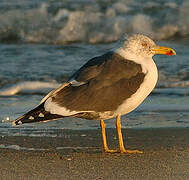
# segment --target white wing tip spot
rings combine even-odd
[[[23,123],[20,121],[18,121],[17,124],[21,125]]]
[[[32,116],[30,116],[29,119],[32,120],[35,118]]]
[[[44,115],[45,114],[41,113],[37,116],[42,117],[44,117]]]
[[[19,121],[16,123],[16,121],[13,121],[12,124],[12,126],[21,125],[22,123],[23,122]]]

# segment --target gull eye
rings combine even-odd
[[[147,47],[147,43],[145,42],[143,42],[142,45],[143,47]]]

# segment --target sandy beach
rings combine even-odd
[[[62,130],[62,137],[13,137],[9,136],[1,137],[0,162],[0,167],[1,179],[74,179],[154,179],[189,179],[189,141],[188,137],[189,133],[189,129],[185,128],[170,128],[166,129],[145,129],[141,130],[125,129],[123,131],[126,147],[130,149],[138,149],[143,151],[143,154],[134,154],[130,155],[124,154],[106,154],[102,152],[101,135],[100,130],[84,130],[80,131],[66,130]],[[115,129],[108,129],[108,141],[111,148],[116,148],[117,144]],[[4,144],[6,148],[2,148]]]
[[[0,141],[0,180],[150,180],[189,180],[189,31],[189,0],[139,0],[96,1],[84,0],[0,0],[0,7]],[[136,149],[144,152],[140,154],[108,154],[103,152],[100,125],[99,120],[88,120],[84,118],[66,117],[71,113],[94,110],[98,112],[113,111],[120,115],[129,108],[135,106],[131,103],[142,102],[142,98],[154,86],[157,79],[158,81],[153,91],[138,108],[131,113],[127,113],[121,117],[121,121],[123,129],[123,136],[126,149]],[[69,86],[71,94],[65,89],[66,93],[59,96],[63,91],[56,91],[59,103],[50,98],[43,112],[28,116],[29,120],[40,119],[49,114],[44,111],[54,114],[62,114],[66,118],[46,123],[35,123],[17,126],[13,127],[11,122],[39,105],[40,101],[51,91],[69,80],[75,88]],[[107,126],[108,142],[110,149],[118,149],[118,144],[115,126],[116,118],[105,121]],[[155,42],[133,43],[133,48],[127,42],[131,34],[142,34],[147,36]],[[153,57],[158,70],[158,78],[154,63],[149,61],[154,53],[158,54]],[[133,97],[133,93],[139,94],[136,102]],[[120,53],[115,60],[112,52]],[[90,60],[94,59],[84,68],[80,68]],[[177,56],[165,56],[173,54],[175,50]],[[122,107],[121,103],[125,104],[126,109]],[[94,57],[100,58],[98,63]],[[115,63],[110,63],[114,58]],[[146,86],[140,85],[147,82]],[[101,60],[102,54],[106,54]],[[79,85],[83,85],[79,91]],[[132,99],[127,101],[128,96]],[[90,67],[87,71],[86,67]]]

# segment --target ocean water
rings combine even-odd
[[[0,135],[29,136],[61,136],[60,130],[69,129],[94,129],[99,128],[99,122],[73,118],[66,118],[63,120],[54,121],[46,123],[28,124],[20,127],[11,127],[11,121],[37,105],[46,93],[57,87],[62,83],[76,70],[88,60],[93,57],[104,53],[116,46],[116,41],[120,39],[124,34],[137,33],[142,33],[151,37],[160,45],[172,47],[176,50],[178,56],[155,56],[154,58],[159,70],[159,80],[155,89],[149,97],[133,112],[122,118],[122,122],[123,128],[152,128],[175,127],[189,127],[189,18],[189,4],[187,0],[179,0],[167,1],[159,0],[155,1],[141,0],[122,0],[116,1],[98,0],[94,1],[86,0],[79,0],[75,1],[71,0],[35,0],[31,1],[27,0],[2,0],[0,3],[0,115]],[[107,127],[115,127],[115,120],[107,120]]]

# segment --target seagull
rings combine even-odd
[[[78,70],[63,84],[58,88],[52,91],[43,98],[37,107],[18,118],[12,122],[12,125],[20,125],[25,123],[44,122],[60,119],[67,117],[74,117],[92,120],[100,120],[101,131],[104,151],[108,153],[112,153],[116,152],[121,153],[142,153],[142,151],[136,150],[129,150],[125,148],[122,135],[121,126],[121,116],[127,114],[137,108],[150,93],[154,88],[158,79],[158,71],[155,63],[152,57],[157,54],[172,55],[176,55],[176,52],[170,48],[156,45],[154,41],[145,35],[139,34],[134,34],[124,39],[119,47],[102,55],[91,59]],[[118,136],[119,148],[114,150],[108,148],[106,136],[106,125],[103,121],[111,118],[116,118],[116,127]]]

